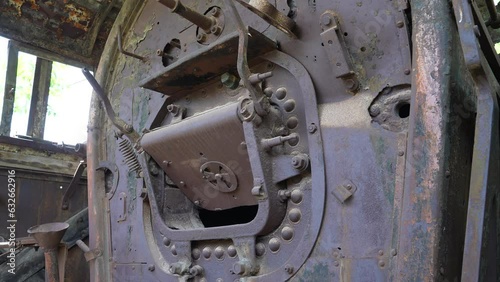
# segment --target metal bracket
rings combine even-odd
[[[66,210],[69,208],[69,200],[76,190],[79,185],[80,180],[87,165],[86,161],[81,160],[79,164],[69,185],[63,197],[61,209]]]
[[[337,186],[333,191],[334,196],[339,200],[339,202],[343,204],[346,201],[356,192],[357,188],[351,181],[346,181],[341,185]]]
[[[329,60],[333,68],[334,77],[343,79],[349,91],[356,91],[359,87],[359,82],[355,75],[352,66],[352,61],[347,49],[344,39],[343,31],[341,29],[337,18],[332,11],[326,11],[321,16],[321,26],[323,31],[320,35]]]
[[[127,218],[127,197],[126,193],[122,192],[119,195],[119,201],[121,201],[123,205],[123,211],[121,215],[120,213],[118,220],[116,221],[120,222],[125,221]]]
[[[77,240],[76,243],[80,249],[84,252],[84,256],[87,262],[88,262],[97,258],[98,257],[102,256],[102,251],[99,249],[98,248],[91,250],[90,249],[82,240]]]

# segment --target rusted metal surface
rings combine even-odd
[[[41,249],[43,250],[45,259],[45,281],[52,282],[59,282],[62,278],[64,281],[64,276],[61,276],[59,272],[58,251],[58,246],[66,230],[70,225],[67,223],[59,223],[48,223],[31,227],[28,231],[29,234],[34,237]]]
[[[162,93],[168,93],[168,95],[175,95],[179,92],[183,92],[229,71],[235,71],[235,63],[238,56],[238,31],[223,37],[216,43],[201,49],[197,52],[189,55],[182,59],[173,63],[156,75],[154,75],[141,83],[143,87]],[[276,44],[253,30],[254,29],[248,29],[253,39],[248,42],[249,58],[251,59],[270,51],[275,48]]]
[[[468,58],[475,58],[465,62],[473,75],[477,100],[477,116],[475,125],[474,146],[467,214],[467,225],[463,257],[462,277],[463,281],[493,281],[499,279],[498,265],[500,258],[500,252],[498,240],[499,231],[497,224],[499,216],[498,205],[500,179],[497,174],[500,169],[500,137],[498,95],[500,87],[497,82],[491,85],[492,78],[497,75],[495,70],[498,65],[498,58],[491,59],[492,43],[478,8],[474,3],[470,6],[462,1],[453,1],[455,14],[463,14],[463,20],[458,23],[459,32],[462,45]],[[479,35],[467,27],[474,21],[479,22]],[[486,57],[481,56],[483,51]]]
[[[82,156],[75,153],[73,149],[61,148],[54,144],[32,140],[23,140],[18,138],[4,137],[0,137],[0,167],[15,168],[56,174],[59,175],[73,175]]]
[[[90,222],[91,226],[89,249],[103,252],[92,260],[91,278],[95,281],[136,279],[170,281],[259,281],[355,281],[460,280],[465,264],[467,206],[474,145],[473,132],[477,131],[474,71],[481,67],[480,54],[467,53],[469,45],[459,48],[461,41],[470,39],[473,48],[476,38],[459,36],[448,4],[441,1],[412,1],[411,11],[407,2],[272,1],[268,3],[295,22],[296,39],[262,22],[262,18],[229,1],[185,1],[181,4],[200,15],[209,15],[215,6],[226,16],[219,40],[200,42],[198,26],[171,13],[165,5],[152,1],[141,3],[127,1],[115,25],[96,76],[120,119],[129,124],[140,137],[120,136],[105,115],[98,100],[94,98],[88,140]],[[340,74],[354,80],[338,79],[331,73],[340,67],[329,59],[335,54],[344,54],[342,64],[352,63]],[[147,62],[119,54],[117,44],[139,56],[148,58]],[[247,175],[226,164],[235,157]],[[193,192],[204,176],[207,184],[196,197]],[[333,27],[323,19],[325,13],[338,19]],[[326,45],[335,38],[339,40],[333,52]],[[251,46],[257,42],[278,42],[278,50],[271,44]],[[123,26],[123,39],[117,42],[118,26]],[[248,208],[247,198],[256,201],[255,208]],[[245,60],[246,47],[252,60]],[[243,186],[246,194],[236,194]],[[491,75],[489,85],[496,85]]]
[[[88,265],[82,257],[82,252],[77,248],[73,248],[77,240],[83,239],[88,236],[88,225],[87,208],[77,213],[66,221],[70,225],[62,240],[69,251],[66,258],[66,265],[65,278],[70,281],[88,281]],[[31,248],[23,248],[16,256],[16,273],[14,276],[7,272],[8,268],[6,264],[0,264],[0,279],[3,281],[33,281],[41,272],[43,278],[44,258],[44,252],[31,247],[35,242],[33,238],[27,237],[21,238],[19,244],[25,244],[22,242],[27,242],[26,245]],[[25,239],[31,238],[32,243]]]
[[[273,5],[266,0],[252,0],[248,1],[242,0],[238,0],[239,3],[247,8],[272,25],[281,30],[289,36],[296,37],[293,31],[295,27],[295,22],[285,14],[281,12]]]
[[[39,1],[9,0],[0,2],[0,11],[2,15],[0,22],[0,35],[35,46],[66,57],[71,58],[90,66],[97,66],[98,61],[116,14],[117,9],[121,6],[121,1],[116,0],[96,1],[83,0],[77,1]]]
[[[440,269],[445,259],[442,253],[447,243],[442,231],[445,227],[444,216],[447,186],[446,173],[449,162],[450,139],[447,133],[450,129],[450,117],[447,108],[451,101],[450,80],[450,70],[453,58],[448,48],[453,36],[452,30],[453,22],[446,3],[439,1],[412,1],[413,65],[412,95],[408,137],[408,154],[407,158],[398,252],[396,280],[413,280],[432,281],[441,276]],[[458,273],[446,273],[452,277]]]

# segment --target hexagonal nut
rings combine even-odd
[[[200,31],[197,35],[196,38],[199,43],[204,43],[206,41],[207,37],[207,36],[204,32]]]
[[[218,7],[213,7],[210,11],[210,15],[214,17],[218,17],[220,14],[220,8]]]
[[[292,158],[292,166],[296,169],[302,171],[303,171],[308,168],[309,164],[309,158],[307,155],[303,154],[298,154]]]
[[[228,88],[233,90],[239,87],[239,83],[240,79],[234,75],[230,73],[225,73],[221,75],[221,83]]]
[[[218,25],[215,25],[210,28],[210,33],[216,36],[220,35],[222,32],[222,27]]]

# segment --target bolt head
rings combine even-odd
[[[199,43],[202,43],[206,41],[206,34],[204,32],[200,31],[197,35],[196,38]]]
[[[246,272],[248,267],[247,263],[238,261],[233,264],[233,272],[238,275],[242,275]]]
[[[211,27],[210,32],[216,36],[220,35],[222,31],[222,29],[219,25],[215,25]]]
[[[228,88],[232,89],[233,90],[239,87],[239,79],[235,76],[229,73],[224,73],[221,77],[221,83]]]
[[[321,24],[325,26],[327,26],[331,24],[332,20],[332,16],[329,14],[323,14],[321,17]]]
[[[311,133],[311,134],[316,132],[317,128],[318,127],[314,124],[310,124],[308,127],[308,132]]]
[[[298,169],[302,168],[305,164],[305,160],[300,156],[294,156],[292,160],[292,164],[294,168]]]
[[[348,89],[353,91],[357,89],[359,86],[359,82],[358,84],[357,80],[353,79],[349,78],[351,79],[345,79],[344,82],[346,86]]]
[[[218,7],[214,7],[210,12],[211,15],[215,17],[217,17],[220,13],[220,9]]]

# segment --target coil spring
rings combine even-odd
[[[125,162],[129,168],[130,171],[138,171],[140,167],[137,157],[129,140],[127,139],[122,139],[119,143],[119,149],[122,153],[124,157],[125,161]]]

